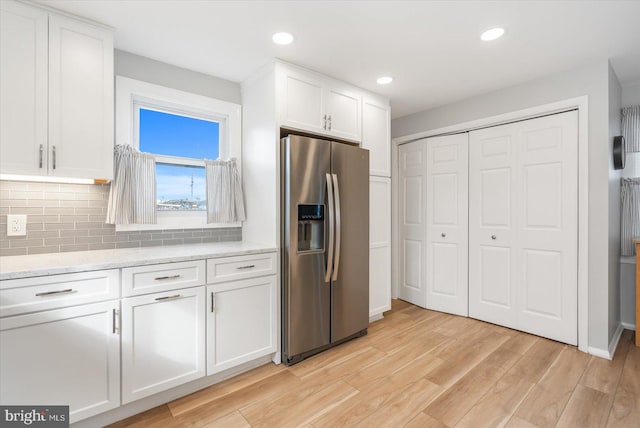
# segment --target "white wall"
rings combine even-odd
[[[640,81],[632,84],[624,85],[622,88],[622,107],[633,105],[640,105]]]
[[[392,120],[392,137],[404,136],[465,122],[571,98],[587,95],[589,100],[588,150],[589,154],[589,268],[589,346],[607,350],[609,342],[609,291],[611,287],[618,287],[618,283],[610,284],[611,277],[617,278],[617,274],[609,275],[610,266],[609,251],[609,186],[610,164],[609,123],[609,65],[607,60],[581,68],[553,75],[523,84],[503,89],[440,107]]]
[[[241,104],[241,97],[240,84],[223,79],[168,64],[120,50],[115,50],[115,74],[159,85],[235,103]]]
[[[621,239],[620,222],[621,218],[620,185],[621,171],[613,169],[613,136],[620,135],[621,127],[621,108],[622,88],[614,71],[609,64],[608,71],[608,97],[609,119],[609,233],[609,252],[608,256],[609,272],[609,296],[608,325],[609,341],[611,341],[621,321],[620,312],[620,243]]]

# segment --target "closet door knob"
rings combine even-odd
[[[492,240],[496,240],[497,238],[497,236],[496,235],[492,235],[491,238]]]
[[[441,233],[441,237],[445,238],[446,236],[446,234],[445,233]]]

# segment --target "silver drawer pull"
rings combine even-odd
[[[72,289],[64,289],[66,290],[51,291],[47,292],[43,292],[35,294],[35,296],[40,297],[59,294],[73,293],[76,291]]]
[[[161,301],[173,299],[180,298],[181,296],[182,295],[178,294],[177,295],[161,297],[155,298],[156,301]]]
[[[254,268],[256,266],[252,264],[253,265],[240,266],[235,269],[239,269],[238,270]]]
[[[175,275],[159,277],[156,277],[155,280],[159,280],[176,279],[181,277],[180,273]]]

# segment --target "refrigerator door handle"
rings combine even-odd
[[[335,224],[335,257],[333,273],[333,281],[337,280],[339,268],[340,259],[341,239],[341,217],[340,198],[339,191],[338,178],[337,174],[332,174],[333,178],[334,191],[335,197],[335,211],[336,215]]]
[[[329,282],[331,279],[331,274],[333,266],[334,246],[334,235],[335,231],[334,214],[334,196],[332,179],[330,174],[326,172],[327,199],[328,203],[329,231],[329,247],[327,251],[327,262],[325,274],[325,282]]]

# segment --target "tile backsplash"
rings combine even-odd
[[[210,229],[179,229],[133,232],[115,232],[115,226],[105,223],[107,205],[110,185],[65,184],[7,181],[0,181],[0,256],[50,253],[74,251],[171,245],[194,243],[232,241],[240,241],[242,237],[241,227]],[[27,214],[27,236],[7,236],[7,214]]]

